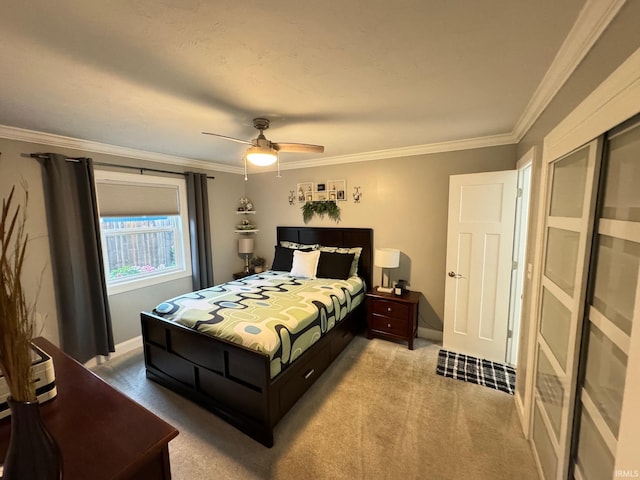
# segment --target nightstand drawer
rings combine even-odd
[[[400,336],[405,336],[407,335],[409,323],[407,319],[400,319],[386,316],[374,315],[371,318],[372,323],[371,328],[374,330],[380,331]]]
[[[403,320],[409,320],[411,312],[410,310],[410,306],[406,304],[396,302],[384,300],[379,300],[377,299],[371,303],[373,303],[373,307],[372,309],[374,314],[387,316]]]
[[[395,340],[403,340],[408,342],[409,349],[413,351],[413,341],[417,333],[418,310],[421,293],[416,291],[409,291],[400,297],[399,297],[374,290],[367,292],[367,338],[380,337]]]

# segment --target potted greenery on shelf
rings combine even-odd
[[[266,260],[262,257],[256,256],[251,259],[251,266],[253,267],[253,271],[256,273],[260,273],[264,271],[266,263]]]
[[[315,214],[322,218],[326,215],[332,220],[337,223],[340,222],[340,209],[335,201],[325,200],[327,201],[313,201],[307,202],[301,207],[303,214],[303,220],[306,225],[313,217]]]

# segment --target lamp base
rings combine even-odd
[[[394,289],[390,287],[377,287],[377,291],[383,293],[392,293]]]

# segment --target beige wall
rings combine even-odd
[[[341,226],[373,228],[375,245],[399,248],[402,252],[401,267],[393,273],[393,279],[409,279],[411,288],[423,292],[420,314],[420,327],[442,330],[444,299],[447,207],[449,175],[510,169],[515,167],[515,145],[489,148],[315,168],[283,171],[279,180],[274,172],[251,174],[247,183],[241,175],[217,172],[208,172],[216,178],[209,181],[209,188],[215,282],[230,281],[233,272],[242,269],[243,260],[237,253],[237,235],[232,231],[239,218],[235,212],[240,197],[246,194],[252,199],[258,212],[255,219],[261,231],[256,237],[256,253],[272,261],[276,225],[303,225],[300,204],[288,205],[289,190],[295,190],[297,183],[311,181],[317,183],[332,179],[344,179],[347,183],[347,202],[340,202],[342,213]],[[33,298],[42,271],[42,279],[37,311],[46,319],[42,335],[59,344],[57,318],[40,166],[34,159],[21,157],[21,153],[54,152],[74,156],[86,155],[98,162],[181,171],[185,169],[133,159],[0,139],[0,190],[5,194],[23,179],[28,183],[30,196],[28,230],[31,240],[25,274],[29,295]],[[190,289],[190,280],[184,279],[146,288],[109,297],[116,344],[139,335],[139,311],[151,308],[160,301]],[[355,185],[360,186],[363,193],[361,204],[354,204],[351,194]],[[332,221],[313,219],[310,226],[335,226]],[[379,283],[380,271],[376,269],[374,276],[375,283]]]
[[[401,267],[392,273],[392,279],[409,279],[411,289],[422,292],[419,326],[442,331],[444,301],[446,239],[449,175],[515,169],[515,145],[338,165],[281,171],[282,178],[276,178],[276,172],[250,174],[246,190],[257,211],[255,220],[261,231],[256,237],[256,252],[271,262],[275,243],[275,227],[279,225],[304,225],[299,203],[290,206],[288,202],[289,190],[296,190],[296,184],[303,182],[323,183],[329,180],[347,180],[347,201],[338,203],[341,208],[341,227],[370,227],[374,229],[374,244],[378,247],[394,247],[402,251]],[[308,226],[337,226],[331,220],[314,218]],[[360,186],[363,193],[360,204],[353,203],[353,186]],[[374,285],[380,283],[380,268],[374,270]]]
[[[9,195],[12,186],[16,186],[16,200],[24,204],[24,194],[20,185],[24,182],[27,187],[29,195],[27,214],[26,232],[29,238],[22,280],[28,302],[33,303],[37,300],[36,309],[42,329],[38,333],[57,342],[58,338],[57,316],[54,293],[49,250],[49,245],[40,166],[36,160],[19,156],[23,152],[33,152],[37,151],[33,145],[0,139],[0,194],[4,199]]]
[[[74,156],[89,156],[96,162],[179,171],[189,170],[183,167],[171,166],[127,158],[2,139],[0,139],[0,194],[4,197],[9,193],[12,185],[19,185],[23,180],[28,184],[29,196],[27,230],[30,240],[25,270],[23,279],[28,298],[33,301],[36,296],[38,281],[41,285],[37,302],[37,311],[44,320],[41,334],[56,344],[60,345],[54,286],[51,268],[51,261],[40,165],[35,159],[21,157],[21,153],[50,152]],[[234,211],[236,200],[245,187],[241,175],[207,171],[216,178],[209,181],[212,240],[214,252],[222,252],[213,259],[214,279],[219,282],[230,280],[232,272],[238,269],[241,262],[236,255],[229,255],[225,252],[235,252],[235,237],[232,226],[236,220]],[[116,344],[140,335],[139,311],[153,307],[166,298],[191,290],[191,279],[186,278],[109,297]]]

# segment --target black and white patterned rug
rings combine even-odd
[[[513,367],[500,363],[461,354],[441,349],[439,353],[436,373],[440,375],[472,383],[499,390],[513,395],[515,388],[515,378],[516,372]]]

